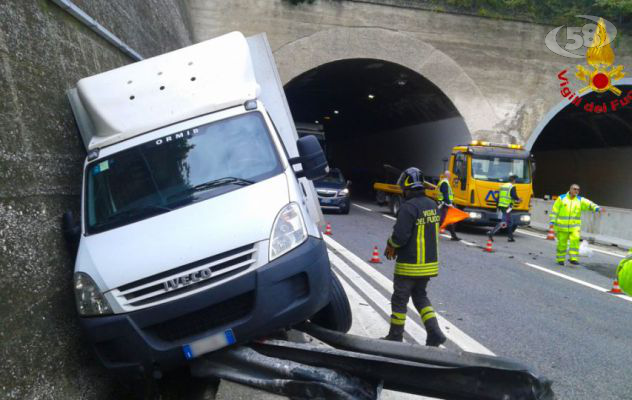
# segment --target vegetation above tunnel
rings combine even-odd
[[[422,9],[443,12],[453,12],[502,19],[513,19],[545,24],[560,25],[577,24],[578,20],[574,16],[587,14],[604,17],[619,26],[632,26],[632,0],[550,0],[546,1],[536,0],[361,0],[364,2]],[[289,4],[295,5],[302,4],[313,4],[316,0],[283,0]],[[346,1],[353,2],[358,0],[329,0],[333,2],[339,2]]]

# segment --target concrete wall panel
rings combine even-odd
[[[81,167],[84,154],[65,93],[78,79],[126,64],[132,61],[53,3],[46,0],[11,0],[0,6],[0,85],[3,89],[0,105],[0,266],[3,276],[0,283],[0,399],[125,398],[130,394],[121,392],[97,363],[78,328],[72,288],[73,255],[67,253],[60,229],[61,214],[68,209],[78,210]],[[103,2],[84,0],[76,2],[95,19],[143,55],[151,56],[191,44],[191,31],[183,0],[154,0],[150,2],[130,2],[122,0]]]

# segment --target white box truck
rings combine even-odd
[[[242,343],[309,319],[330,328],[345,331],[351,326],[347,297],[332,272],[319,226],[322,217],[311,180],[324,175],[329,168],[316,138],[308,136],[298,139],[268,43],[263,34],[247,38],[237,31],[195,45],[80,80],[67,94],[87,153],[84,169],[80,222],[75,222],[71,214],[65,214],[66,232],[76,232],[77,246],[74,280],[76,303],[82,326],[104,366],[119,371],[158,375],[195,357],[234,343]]]

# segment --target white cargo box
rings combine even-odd
[[[78,82],[77,89],[70,90],[71,103],[79,124],[84,145],[88,150],[109,145],[152,130],[191,118],[241,104],[258,96],[259,86],[256,81],[248,44],[245,37],[240,32],[233,32],[210,40],[83,79]]]

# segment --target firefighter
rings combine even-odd
[[[632,295],[632,248],[630,248],[627,255],[619,264],[617,270],[617,278],[621,289],[628,295]]]
[[[404,170],[404,177],[400,180],[405,199],[398,213],[391,237],[387,241],[385,253],[386,258],[390,260],[396,258],[394,277],[394,289],[391,301],[392,311],[389,334],[383,339],[402,342],[408,302],[411,295],[414,304],[420,315],[427,332],[426,346],[438,346],[446,341],[446,337],[442,333],[434,310],[427,296],[426,289],[430,278],[438,275],[438,236],[440,216],[435,201],[425,196],[423,181],[423,175],[419,169],[412,167]]]
[[[509,178],[509,182],[504,184],[500,187],[498,204],[497,205],[497,212],[499,215],[500,220],[492,230],[488,232],[488,236],[491,241],[493,241],[493,236],[503,227],[507,228],[509,242],[514,242],[515,240],[513,235],[518,225],[514,224],[512,219],[511,212],[513,205],[520,203],[521,199],[517,195],[515,184],[517,176],[512,174]]]
[[[581,224],[581,211],[589,211],[602,213],[604,210],[591,201],[579,195],[580,187],[576,184],[572,184],[568,193],[562,195],[557,198],[550,214],[550,225],[555,231],[557,242],[557,255],[556,260],[559,265],[564,265],[568,248],[569,260],[571,264],[578,265]]]
[[[452,189],[450,184],[451,174],[450,170],[446,170],[443,175],[443,179],[439,180],[438,187],[439,191],[438,195],[439,207],[441,211],[441,219],[440,223],[442,224],[447,214],[449,207],[453,205],[453,200],[454,198]],[[446,226],[451,234],[451,240],[458,241],[460,240],[456,234],[455,224],[451,224]]]

